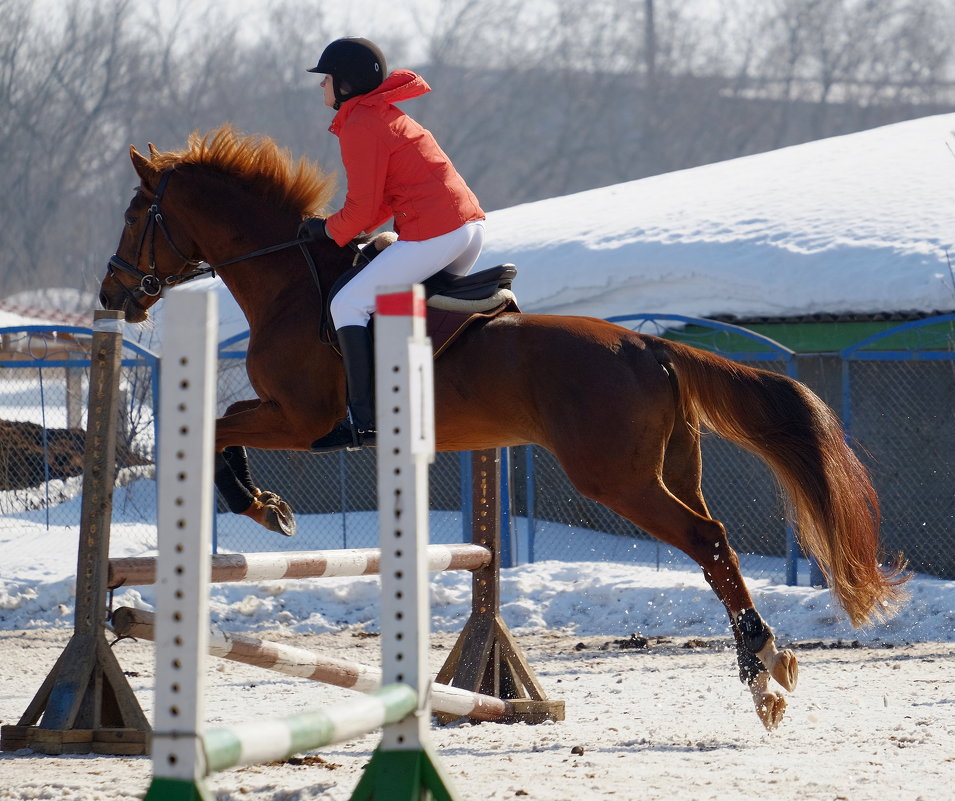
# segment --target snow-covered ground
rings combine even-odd
[[[657,801],[679,797],[698,799],[764,799],[768,785],[779,798],[883,801],[886,791],[901,799],[938,799],[937,789],[955,777],[955,726],[950,711],[955,674],[955,582],[917,576],[911,583],[912,598],[893,621],[861,631],[852,630],[826,590],[748,579],[757,606],[786,646],[795,642],[803,673],[781,728],[768,734],[759,723],[747,690],[739,684],[724,611],[697,570],[659,570],[645,563],[545,561],[502,570],[502,619],[515,632],[548,696],[566,703],[566,721],[538,725],[452,724],[433,731],[437,753],[464,799],[505,799],[518,796],[545,801],[609,798]],[[64,647],[73,623],[77,530],[43,526],[34,512],[0,533],[0,723],[16,724]],[[212,621],[220,629],[275,640],[367,665],[378,665],[379,584],[376,577],[267,581],[212,586]],[[0,800],[125,801],[141,797],[150,781],[148,757],[48,756],[18,750],[0,754]],[[207,780],[219,801],[279,801],[348,798],[379,738],[373,734],[293,760],[224,772]],[[206,678],[207,724],[232,724],[294,714],[347,700],[350,692],[222,661],[209,666]],[[470,610],[471,574],[435,573],[431,585],[433,671],[439,669]],[[154,653],[150,643],[122,641],[114,649],[145,713],[153,714]],[[116,513],[112,528],[111,556],[154,554],[155,542]],[[151,587],[120,590],[114,604],[152,609]],[[149,505],[142,480],[118,492],[115,509],[132,508],[125,494],[140,494],[135,504]],[[650,649],[625,648],[633,633],[649,638]],[[319,531],[319,521],[305,521],[305,530]]]
[[[657,555],[655,541],[638,541],[540,521],[534,564],[522,564],[526,547],[518,525],[518,566],[502,571],[503,614],[509,626],[522,633],[550,630],[579,635],[597,635],[631,631],[670,636],[725,636],[728,632],[724,611],[696,568],[687,558],[666,550]],[[77,528],[70,526],[47,526],[40,510],[11,516],[0,531],[0,631],[71,627],[77,552]],[[314,579],[267,582],[257,586],[225,584],[212,587],[212,621],[246,631],[279,627],[293,634],[321,634],[346,626],[377,631],[378,611],[377,578],[365,577],[356,579]],[[913,598],[893,621],[855,632],[824,590],[807,586],[803,564],[801,586],[792,587],[751,578],[749,582],[759,609],[785,639],[848,638],[870,643],[888,640],[955,642],[955,582],[922,577],[911,583]],[[155,518],[155,495],[153,482],[141,479],[115,491],[110,553],[114,558],[155,553],[155,531],[141,525],[142,516]],[[471,587],[469,574],[446,572],[432,577],[432,626],[435,631],[455,632],[468,614]],[[329,548],[340,524],[339,515],[320,516],[300,515],[298,535],[292,540],[261,530],[259,534],[277,550]],[[432,542],[461,541],[459,516],[451,513],[431,514]],[[152,608],[152,588],[131,588],[117,592],[116,605]],[[744,567],[748,575],[779,574],[778,560],[750,555]],[[565,555],[569,539],[586,537],[595,561],[569,561]],[[658,559],[674,568],[658,570],[654,564]],[[223,539],[219,550],[229,551],[229,538]],[[79,507],[80,496],[68,502]]]

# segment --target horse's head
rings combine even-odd
[[[108,262],[107,273],[101,284],[99,299],[104,308],[124,311],[127,322],[142,322],[148,315],[148,310],[159,298],[166,287],[177,282],[202,262],[197,246],[184,231],[184,226],[178,224],[173,210],[162,205],[172,171],[159,169],[132,146],[130,152],[133,165],[141,181],[135,195],[124,213],[124,227],[117,250]]]

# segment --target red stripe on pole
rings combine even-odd
[[[416,297],[413,291],[387,294],[377,296],[376,310],[379,315],[398,316],[425,317],[426,313],[426,306],[424,297]]]

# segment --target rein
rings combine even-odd
[[[160,204],[172,173],[171,169],[162,175],[141,236],[137,252],[137,263],[141,257],[147,236],[149,237],[149,272],[144,272],[115,253],[109,260],[107,267],[109,274],[116,278],[119,271],[139,280],[139,285],[131,288],[117,280],[128,300],[141,308],[140,298],[160,296],[167,287],[174,286],[215,273],[223,267],[297,246],[301,250],[315,284],[322,294],[316,263],[306,244],[313,241],[306,236],[266,247],[228,259],[218,264],[198,267],[205,260],[190,258],[183,253],[173,240],[161,211]],[[160,279],[155,262],[155,233],[157,229],[162,233],[171,249],[185,264],[198,268],[186,273],[174,274]],[[348,246],[360,256],[363,251],[352,241]]]

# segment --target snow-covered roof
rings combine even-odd
[[[55,288],[25,291],[0,299],[0,328],[30,326],[60,326],[64,325],[86,327],[92,326],[95,297],[91,294],[68,288]]]
[[[488,222],[488,241],[478,267],[509,261],[519,266],[515,289],[524,311],[605,317],[638,312],[674,313],[710,317],[801,317],[818,314],[955,311],[955,274],[948,258],[955,258],[955,155],[952,151],[955,113],[929,117],[491,212]]]
[[[488,215],[488,242],[475,270],[504,262],[516,263],[519,271],[514,287],[524,311],[606,317],[635,313],[681,314],[702,317],[797,318],[815,315],[888,315],[955,311],[955,204],[955,114],[934,116],[495,211]],[[214,288],[219,297],[220,341],[248,330],[245,318],[218,277],[189,284],[192,289]],[[162,314],[159,306],[154,329],[143,330],[151,348],[158,345]]]

